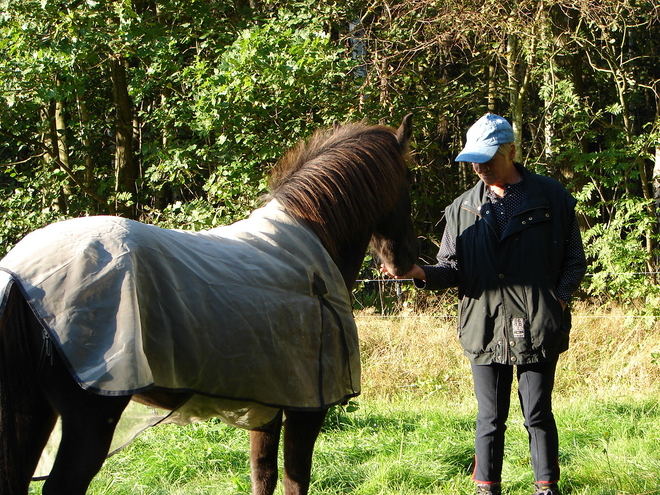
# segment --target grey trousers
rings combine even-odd
[[[475,464],[473,479],[477,482],[488,483],[501,481],[504,452],[504,440],[510,405],[511,390],[513,379],[514,366],[495,364],[491,365],[472,365],[475,393],[478,405],[475,445]],[[518,394],[526,428],[528,433],[531,459],[536,482],[558,482],[560,474],[558,459],[558,433],[552,409],[551,395],[554,384],[556,361],[550,362],[516,366],[518,382]]]

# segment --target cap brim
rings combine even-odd
[[[479,148],[471,149],[464,149],[455,159],[455,161],[460,162],[479,163],[483,163],[489,161],[495,154],[499,148],[499,145],[492,146],[488,146]]]

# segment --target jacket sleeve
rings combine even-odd
[[[566,240],[565,254],[562,263],[561,274],[556,289],[557,297],[567,302],[570,301],[573,294],[577,289],[584,276],[587,266],[583,245],[577,220],[574,214],[568,236]]]
[[[445,228],[439,251],[437,255],[437,261],[436,265],[427,265],[421,267],[426,275],[426,281],[414,279],[415,286],[422,289],[435,290],[458,286],[458,263],[456,259],[456,245],[455,240],[451,234],[449,229]]]

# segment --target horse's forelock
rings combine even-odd
[[[309,222],[331,254],[334,246],[346,241],[351,232],[355,232],[355,224],[359,219],[364,223],[358,227],[364,231],[371,228],[383,213],[391,209],[397,200],[406,174],[405,151],[400,149],[394,129],[384,126],[369,126],[362,124],[348,124],[335,129],[318,131],[305,143],[299,145],[286,154],[275,169],[270,181],[271,189],[270,197],[278,200],[294,215]]]

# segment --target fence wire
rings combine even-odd
[[[446,320],[451,319],[456,319],[458,315],[410,314],[382,314],[364,315],[355,315],[355,319],[392,318],[402,319],[409,318],[429,318]],[[624,319],[660,319],[660,316],[650,315],[588,315],[572,314],[572,318],[597,319],[605,318]],[[404,279],[397,279],[386,277],[371,279],[357,279],[356,283],[397,283],[396,292],[397,297],[401,295],[401,286],[403,282],[411,282],[415,279],[410,278]],[[647,276],[660,275],[660,271],[645,271],[643,272],[634,272],[606,273],[611,276]],[[592,277],[597,274],[589,273],[584,277]]]
[[[382,277],[384,278],[368,279],[357,279],[356,282],[368,283],[369,282],[411,282],[415,279],[400,279],[388,278]],[[656,275],[660,274],[660,271],[648,271],[646,272],[627,272],[613,273],[607,272],[606,275],[615,276],[620,276],[627,275],[625,276],[636,275]],[[587,273],[584,277],[590,277],[603,274],[603,273],[594,274]]]

